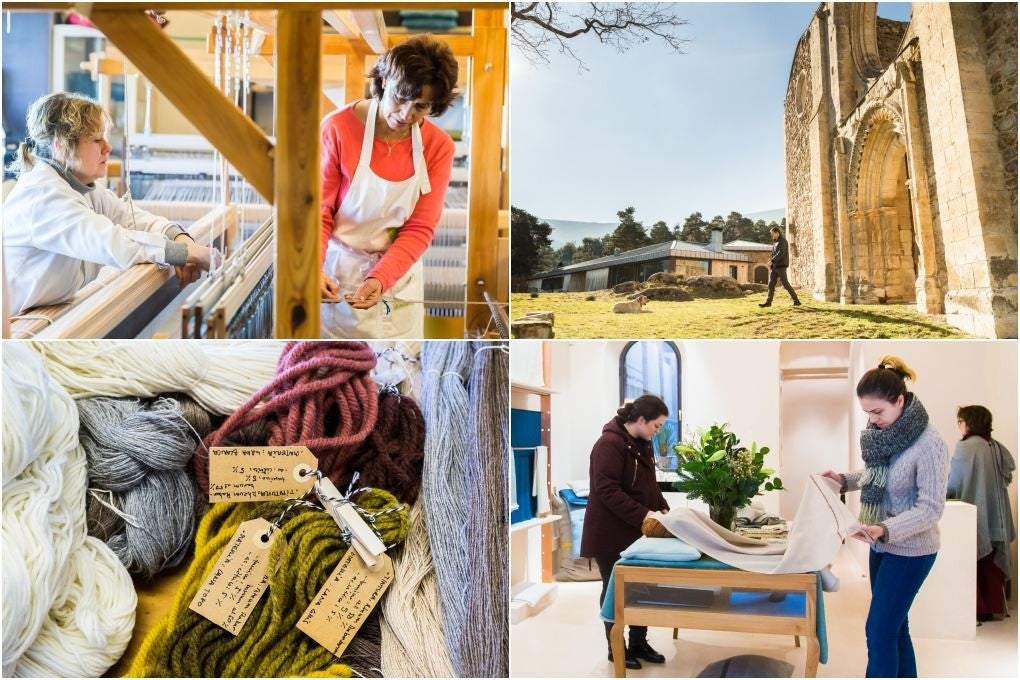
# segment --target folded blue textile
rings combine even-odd
[[[702,558],[702,553],[688,544],[675,537],[661,538],[642,536],[620,554],[623,558],[657,560],[667,562],[688,562]]]
[[[730,607],[734,613],[788,615],[803,614],[806,603],[804,597],[790,594],[781,602],[775,603],[768,602],[768,593],[735,591],[731,596]],[[664,560],[627,558],[623,558],[617,561],[616,565],[709,569],[735,569],[730,566],[710,558],[704,557],[698,560],[681,562]],[[823,594],[820,576],[817,580],[817,590],[816,631],[820,650],[819,663],[827,663],[828,650]],[[604,621],[613,622],[615,617],[615,571],[609,582],[601,611],[601,617]]]
[[[576,494],[573,489],[567,488],[559,490],[559,494],[564,501],[569,505],[575,505],[586,506],[588,502],[588,497],[581,497]]]

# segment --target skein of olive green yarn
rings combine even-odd
[[[378,622],[372,616],[345,651],[340,664],[330,653],[295,628],[295,624],[345,552],[338,527],[328,513],[305,507],[293,509],[285,519],[270,556],[271,579],[268,591],[236,638],[187,608],[240,522],[260,516],[275,521],[287,503],[273,503],[259,506],[240,504],[232,506],[217,505],[202,522],[196,535],[196,556],[169,615],[147,638],[128,673],[135,676],[178,677],[272,677],[314,674],[335,677],[349,677],[353,671],[367,675],[379,666]],[[408,529],[407,509],[379,518],[378,526],[387,543],[402,539]],[[386,492],[374,490],[361,494],[356,500],[367,509],[376,510],[397,505],[396,499]]]

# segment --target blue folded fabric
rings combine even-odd
[[[737,612],[762,614],[768,612],[774,615],[796,615],[795,609],[803,614],[805,603],[803,597],[788,596],[782,603],[770,603],[758,593],[743,593],[739,591],[731,594],[731,610]],[[731,566],[707,557],[693,561],[680,562],[658,559],[641,559],[624,557],[618,561],[616,565],[732,570]],[[820,647],[819,661],[823,664],[827,663],[828,651],[824,601],[820,576],[817,580],[816,603],[816,633]],[[613,622],[615,617],[615,570],[609,581],[600,614],[604,621]]]
[[[588,502],[588,497],[581,497],[576,494],[573,489],[567,488],[559,490],[559,494],[564,501],[569,505],[575,505],[586,506]]]
[[[688,562],[702,558],[702,553],[683,541],[675,537],[661,538],[642,536],[620,554],[622,558],[656,560],[669,563],[680,562]]]

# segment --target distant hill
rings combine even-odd
[[[562,247],[566,242],[572,241],[579,246],[584,237],[600,238],[613,231],[619,223],[595,223],[556,219],[538,218],[554,227],[550,237],[553,249]]]

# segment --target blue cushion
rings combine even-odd
[[[568,505],[575,505],[586,506],[588,502],[587,497],[578,497],[572,488],[560,489],[559,494]]]
[[[621,553],[621,558],[653,560],[668,562],[687,562],[697,560],[702,557],[702,553],[696,549],[675,537],[665,538],[656,538],[643,536]]]

